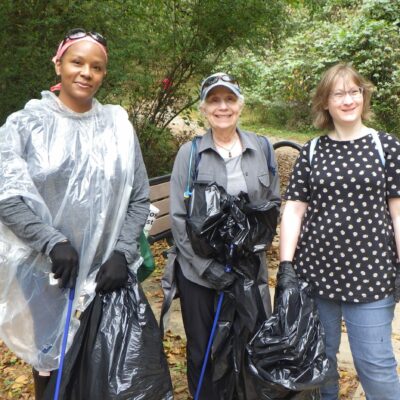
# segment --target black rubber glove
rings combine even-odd
[[[59,279],[59,288],[71,288],[75,286],[77,275],[78,277],[79,265],[79,257],[77,252],[70,242],[66,241],[57,243],[50,252],[49,256],[52,262],[52,270],[55,279]]]
[[[277,284],[281,289],[285,289],[293,287],[298,287],[298,279],[295,272],[293,265],[291,261],[283,261],[279,263],[279,268],[277,276]]]
[[[223,290],[227,288],[233,284],[236,278],[236,274],[233,272],[226,272],[225,267],[221,264],[215,261],[213,261],[207,269],[203,272],[203,278],[207,280],[211,284],[213,288],[219,291]]]
[[[117,252],[119,251],[114,251],[107,261],[103,264],[101,266],[97,274],[96,279],[97,284],[96,288],[96,292],[107,293],[118,289],[125,286],[128,280],[128,268],[126,259],[123,253]]]
[[[400,263],[396,263],[396,272],[395,287],[394,298],[397,304],[400,300]]]

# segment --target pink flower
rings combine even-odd
[[[164,78],[162,82],[163,88],[166,92],[168,90],[172,87],[172,81],[168,78]]]

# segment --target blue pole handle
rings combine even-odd
[[[218,321],[221,310],[224,297],[224,292],[222,291],[219,296],[217,307],[210,335],[207,346],[206,352],[203,361],[201,372],[196,390],[195,397],[194,395],[194,400],[199,400],[199,398],[204,378],[206,368],[212,345],[216,331]],[[232,262],[235,246],[231,244],[229,249],[229,253],[227,262],[225,266],[225,272],[232,272]]]
[[[200,395],[201,390],[207,364],[211,349],[214,338],[216,331],[217,324],[222,306],[222,304],[224,296],[224,292],[221,292],[219,296],[217,307],[214,319],[212,328],[208,342],[207,346],[206,353],[203,360],[202,368],[200,376],[195,395],[194,400],[198,400]]]
[[[75,286],[69,290],[68,306],[65,326],[64,328],[61,352],[59,369],[58,369],[56,386],[54,395],[53,399],[58,400],[61,383],[63,367],[66,350],[68,335],[70,322],[72,311],[72,307],[75,294]]]

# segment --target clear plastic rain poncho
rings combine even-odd
[[[68,238],[79,254],[80,266],[73,309],[83,311],[94,297],[95,277],[100,266],[109,256],[113,249],[125,217],[134,178],[134,134],[126,112],[120,106],[102,105],[95,100],[91,110],[82,114],[74,113],[63,105],[54,94],[44,91],[41,100],[30,100],[24,109],[11,115],[0,131],[0,201],[20,195],[33,211],[47,224],[54,227]],[[16,237],[8,228],[1,224],[0,229],[0,337],[12,351],[39,370],[57,370],[68,301],[68,291],[48,283],[51,264],[49,257],[29,247]],[[69,346],[80,322],[73,317],[69,333]]]

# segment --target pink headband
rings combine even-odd
[[[69,47],[74,44],[81,41],[89,41],[99,46],[106,58],[106,61],[108,61],[108,57],[107,50],[103,45],[94,39],[90,36],[85,36],[85,37],[77,39],[68,39],[61,42],[58,48],[56,55],[52,58],[52,62],[55,64],[57,60],[60,60],[62,56]]]
[[[78,42],[86,40],[98,45],[104,54],[106,58],[106,61],[108,61],[108,56],[106,47],[94,39],[90,36],[85,36],[85,37],[77,39],[71,39],[63,40],[60,44],[57,50],[56,54],[52,59],[52,61],[55,65],[58,59],[59,61],[63,55],[68,48],[72,45]],[[52,92],[56,91],[60,91],[62,86],[61,83],[59,83],[49,88]]]

